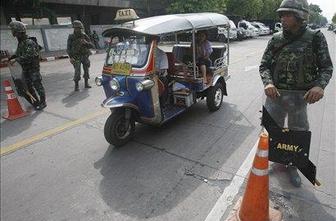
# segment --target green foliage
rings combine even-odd
[[[225,9],[225,4],[224,0],[209,0],[205,1],[197,0],[174,0],[171,4],[167,9],[168,13],[182,13],[203,12],[213,12],[224,13]]]
[[[262,11],[263,4],[263,0],[227,0],[227,14],[229,14],[241,16],[248,19],[257,19],[261,13]]]
[[[323,16],[321,14],[322,11],[319,6],[314,4],[310,4],[309,6],[310,14],[309,19],[309,23],[310,23],[322,26],[328,23],[327,19]]]
[[[276,21],[279,20],[277,10],[281,4],[282,0],[206,0],[208,1],[200,0],[173,0],[172,3],[168,9],[168,13],[180,13],[203,12],[207,12],[205,11],[223,13],[227,15],[231,15],[240,16],[246,19],[253,20],[255,19],[272,20]],[[323,25],[327,23],[327,19],[321,15],[322,10],[320,9],[319,5],[311,4],[309,5],[310,13],[310,22],[319,25]],[[336,15],[335,13],[333,20],[336,24]]]
[[[332,21],[335,25],[336,23],[336,13],[335,13],[332,18]]]
[[[263,6],[261,12],[260,16],[259,14],[259,19],[271,19],[275,21],[279,20],[279,17],[277,12],[276,11],[279,7],[282,1],[283,0],[263,0]]]
[[[227,9],[226,13],[230,15],[236,15],[249,19],[272,19],[277,20],[278,16],[276,12],[276,11],[280,4],[282,0],[226,0],[227,8]]]
[[[314,4],[310,4],[309,7],[310,13],[315,13],[320,14],[322,11],[319,6]]]

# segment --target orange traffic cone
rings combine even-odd
[[[5,92],[7,96],[7,99],[8,113],[7,113],[2,117],[6,119],[13,120],[18,119],[18,118],[26,116],[28,113],[22,109],[20,104],[10,84],[10,82],[9,80],[5,80],[3,83],[4,89],[5,87]]]
[[[268,164],[268,157],[269,141],[267,133],[262,133],[260,137],[257,151],[249,177],[244,195],[240,205],[236,206],[236,211],[233,217],[232,217],[227,220],[231,221],[281,221],[283,215],[278,211],[269,207],[269,187]]]

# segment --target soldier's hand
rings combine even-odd
[[[307,102],[307,103],[311,104],[316,102],[320,100],[324,95],[324,91],[321,87],[317,86],[316,86],[312,88],[308,91],[307,92],[304,96],[304,98]]]
[[[272,84],[269,84],[265,86],[264,91],[265,89],[265,94],[269,97],[273,99],[275,99],[275,98],[280,96],[280,94],[276,87]]]
[[[75,63],[75,60],[72,58],[70,58],[70,63],[73,64]]]

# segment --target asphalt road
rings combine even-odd
[[[29,116],[13,121],[1,120],[1,220],[7,221],[22,220],[28,221],[51,220],[113,220],[117,221],[140,220],[191,221],[206,220],[225,220],[229,214],[230,210],[242,194],[246,183],[246,178],[237,171],[242,171],[251,160],[251,154],[261,129],[260,124],[263,88],[258,72],[258,68],[262,54],[270,37],[257,37],[259,38],[231,43],[230,66],[231,78],[227,81],[228,93],[221,109],[214,113],[209,113],[204,101],[195,105],[191,109],[162,127],[154,127],[143,125],[137,125],[135,139],[122,148],[115,148],[106,142],[103,135],[103,127],[109,112],[101,108],[100,104],[104,98],[102,88],[94,86],[91,90],[83,89],[83,81],[79,92],[73,92],[73,68],[67,59],[41,63],[41,69],[47,93],[48,107],[42,112],[32,112]],[[270,175],[270,197],[276,207],[283,212],[284,220],[312,220],[331,221],[336,219],[335,132],[335,77],[333,77],[325,92],[325,96],[322,101],[309,107],[309,117],[311,124],[312,138],[311,159],[317,167],[317,176],[323,186],[313,187],[304,177],[302,188],[291,187],[285,174],[280,171]],[[95,76],[100,75],[105,54],[91,56],[91,85]],[[335,34],[323,30],[328,40],[330,52],[335,65],[336,46]],[[1,113],[6,112],[6,98],[2,92],[1,97]],[[1,69],[1,81],[9,76],[8,69]],[[225,198],[232,188],[238,192]],[[242,186],[232,182],[242,178]],[[217,208],[223,208],[221,212],[213,213]]]

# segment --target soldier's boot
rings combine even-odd
[[[41,96],[40,99],[39,109],[37,110],[42,110],[47,106],[46,101],[46,100],[45,96]]]
[[[40,110],[40,104],[39,100],[37,100],[32,103],[34,104],[32,104],[35,110]]]
[[[287,167],[285,165],[278,163],[272,163],[270,166],[269,170],[269,174],[274,174],[282,172],[286,172],[287,171]]]
[[[91,87],[88,82],[88,79],[86,77],[85,82],[85,88],[91,88]]]
[[[75,84],[74,91],[79,91],[79,85],[78,81],[75,81]]]
[[[290,166],[289,168],[288,166],[288,174],[290,179],[290,183],[291,182],[293,186],[298,187],[302,186],[301,185],[301,179],[298,172],[296,167],[294,167]]]

